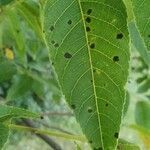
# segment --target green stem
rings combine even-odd
[[[59,132],[57,132],[46,130],[42,130],[35,128],[34,128],[23,126],[13,124],[9,124],[11,125],[8,125],[10,129],[17,130],[21,130],[33,132],[36,134],[40,134],[52,136],[62,138],[69,140],[71,140],[83,142],[87,142],[86,138],[84,136],[74,135],[67,134]]]

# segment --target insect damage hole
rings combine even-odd
[[[122,39],[123,38],[123,34],[122,33],[118,33],[116,37],[118,39]]]
[[[88,9],[87,13],[89,16],[92,12],[92,9]]]
[[[119,136],[118,132],[117,131],[114,135],[115,138],[118,138]]]
[[[20,33],[20,30],[18,29],[15,31],[18,33]]]
[[[57,48],[58,46],[59,48],[59,44],[57,43],[53,46]]]
[[[94,142],[91,140],[88,142],[91,144]]]
[[[51,32],[52,31],[54,30],[54,26],[52,26],[49,28]]]
[[[66,22],[70,25],[72,24],[72,20],[68,20],[70,21]]]
[[[72,109],[75,109],[76,107],[73,103],[71,106]]]
[[[55,44],[55,41],[53,40],[50,42],[53,44]]]
[[[44,117],[45,116],[40,116],[40,120],[41,118],[43,121]]]
[[[114,56],[113,59],[114,62],[118,62],[119,60],[119,56]]]
[[[96,69],[93,69],[93,73],[96,73]]]
[[[94,49],[95,47],[95,43],[92,43],[90,46],[91,49]]]
[[[66,57],[67,59],[72,57],[73,56],[69,53],[67,51],[64,55],[65,59]]]
[[[54,65],[54,62],[50,63],[53,65]]]
[[[90,113],[94,112],[93,111],[93,110],[90,106],[88,109],[89,114]]]
[[[90,23],[91,22],[91,18],[89,17],[87,17],[86,20],[87,23]]]
[[[107,103],[104,105],[107,107],[110,105]]]

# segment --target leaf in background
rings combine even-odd
[[[21,21],[19,17],[19,14],[18,16],[15,9],[12,10],[11,8],[11,10],[7,12],[7,19],[10,26],[10,30],[13,37],[14,37],[14,41],[16,42],[16,57],[19,58],[20,62],[24,64],[25,61],[26,63],[26,57],[25,46],[25,42],[24,35],[23,35],[21,30],[22,26]]]
[[[41,39],[42,32],[40,20],[39,9],[39,7],[36,2],[31,1],[27,1],[25,2],[24,2],[20,4],[16,7],[20,15],[22,15],[26,21],[34,31],[37,31],[35,32]]]
[[[118,142],[117,150],[140,150],[140,148],[136,145],[125,141],[121,139],[119,139],[119,144]]]
[[[14,64],[10,61],[5,60],[1,59],[0,60],[0,83],[5,82],[3,81],[7,81],[12,78],[15,73],[16,73],[16,68]]]
[[[127,27],[127,18],[125,6],[121,0],[109,1],[96,1],[86,0],[82,1],[74,0],[67,0],[65,1],[57,0],[47,1],[45,8],[45,16],[44,25],[45,37],[50,50],[51,59],[56,71],[63,92],[69,105],[74,109],[75,115],[82,128],[83,131],[93,148],[106,150],[111,149],[115,149],[117,142],[120,127],[125,96],[125,92],[124,87],[127,80],[129,64],[129,41]]]
[[[130,21],[128,25],[131,38],[133,45],[139,52],[143,59],[147,65],[150,65],[150,54],[148,54],[147,48],[146,48],[143,40],[140,35],[138,30],[134,21]]]
[[[9,136],[9,128],[5,125],[1,123],[0,124],[0,150],[3,148],[6,143]]]
[[[136,104],[135,115],[135,119],[137,124],[149,130],[150,130],[150,102],[146,101],[141,101]]]
[[[148,92],[150,88],[150,79],[146,79],[146,80],[142,82],[139,86],[138,91],[140,93],[144,92]]]
[[[13,1],[15,0],[0,0],[0,7],[2,5],[6,5],[12,2]]]
[[[38,115],[27,110],[19,108],[9,106],[1,105],[0,106],[0,121],[1,123],[7,121],[12,118],[21,118],[19,117],[28,118],[35,118],[39,117]]]
[[[150,0],[131,0],[132,2],[133,10],[134,14],[137,27],[138,28],[133,30],[139,30],[140,36],[144,42],[144,44],[145,48],[143,49],[141,49],[141,51],[143,50],[144,53],[145,50],[144,49],[147,48],[147,50],[146,51],[148,56],[146,57],[149,57],[149,61],[148,66],[150,63],[150,10],[149,8],[150,4]],[[136,37],[137,33],[136,35],[133,36]],[[138,41],[137,42],[138,44]]]
[[[150,149],[150,141],[149,143],[150,139],[150,130],[148,130],[140,125],[131,125],[130,127],[136,131],[137,131],[138,134],[141,140],[143,141],[145,149],[148,150]]]
[[[6,143],[9,136],[9,124],[11,124],[7,122],[11,121],[12,118],[38,118],[39,116],[40,115],[36,114],[24,109],[14,107],[2,105],[0,105],[0,150],[2,149],[5,143]]]
[[[32,87],[32,78],[24,74],[25,75],[18,75],[17,74],[16,79],[8,91],[7,98],[5,98],[9,101],[10,100],[14,100],[18,98],[22,97],[30,91]]]

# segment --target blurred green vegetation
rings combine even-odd
[[[49,60],[49,54],[44,39],[44,32],[42,28],[42,12],[45,0],[0,0],[0,104],[6,104],[26,108],[35,112],[39,112],[44,114],[44,120],[33,123],[37,126],[40,127],[72,134],[82,134],[81,130],[72,113],[65,102],[61,92],[60,91],[56,76],[52,65]],[[127,86],[128,93],[127,95],[128,105],[126,105],[126,110],[121,129],[120,137],[132,143],[134,143],[140,146],[142,150],[150,150],[150,74],[150,69],[142,57],[132,44],[131,46],[131,57],[130,74]],[[13,131],[9,141],[5,148],[7,150],[19,149],[28,150],[38,150],[42,149],[47,150],[51,149],[48,145],[31,133]],[[84,149],[89,149],[87,144],[77,143],[63,140],[59,138],[53,138],[57,143],[61,145],[62,149],[68,150],[73,149],[80,149],[80,145]],[[24,120],[17,120],[17,123],[22,124]]]

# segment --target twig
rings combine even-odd
[[[37,134],[48,135],[60,138],[65,138],[63,139],[70,140],[83,142],[87,142],[86,138],[84,136],[80,135],[72,135],[64,133],[51,131],[49,130],[42,130],[35,128],[24,126],[12,124],[10,124],[8,125],[10,129],[17,130],[28,131],[33,132]]]
[[[57,130],[65,133],[73,135],[74,134],[69,131],[67,131],[59,127],[53,126],[51,126],[45,123],[46,122],[37,121],[37,123],[41,124],[46,127],[49,128]]]
[[[57,144],[54,140],[49,137],[48,136],[36,133],[35,134],[44,141],[51,147],[55,150],[62,150],[59,144]],[[23,121],[25,125],[30,126],[28,127],[36,128],[34,124],[31,120],[25,119]]]

